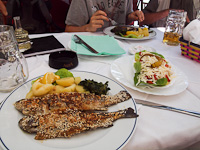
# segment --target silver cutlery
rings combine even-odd
[[[184,109],[178,108],[173,107],[169,106],[156,103],[143,100],[138,99],[134,99],[137,104],[141,104],[145,106],[147,106],[155,108],[168,110],[173,111],[180,113],[181,113],[193,116],[198,117],[200,118],[200,112],[197,112]]]
[[[113,26],[116,26],[117,24],[118,23],[114,20],[108,17],[109,20]]]
[[[100,52],[98,52],[85,42],[78,36],[76,35],[75,34],[73,38],[76,43],[85,45],[92,53],[94,53],[98,54]]]

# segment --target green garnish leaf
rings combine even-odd
[[[141,69],[141,63],[138,61],[134,63],[134,66],[136,73],[140,73]]]
[[[138,77],[139,73],[135,73],[134,79],[134,83],[135,87],[138,82]]]
[[[160,80],[159,78],[156,82],[156,85],[159,86],[165,86],[166,85],[168,81],[167,82],[167,78],[161,78]]]
[[[60,76],[60,78],[71,77],[73,77],[73,74],[65,68],[62,68],[60,69],[54,74]]]
[[[161,57],[162,58],[164,58],[164,56],[155,52],[149,52],[155,55],[157,55]]]

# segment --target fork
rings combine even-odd
[[[113,26],[117,25],[117,22],[114,20],[108,17],[109,20]]]

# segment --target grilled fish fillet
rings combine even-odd
[[[39,97],[28,99],[23,99],[18,101],[14,104],[15,108],[21,112],[25,115],[44,114],[45,114],[53,112],[58,112],[62,113],[62,112],[70,109],[75,110],[107,110],[107,107],[127,100],[131,98],[130,94],[128,92],[124,91],[120,91],[119,93],[113,96],[105,95],[101,95],[101,96],[93,94],[87,93],[63,93],[49,94],[43,97]]]
[[[48,139],[52,138],[61,137],[70,137],[77,134],[90,130],[93,130],[99,128],[106,128],[112,126],[114,121],[120,118],[133,118],[138,117],[138,116],[131,107],[127,109],[122,110],[115,112],[108,112],[106,113],[100,112],[94,113],[96,112],[85,112],[74,110],[68,110],[67,112],[63,113],[53,113],[41,115],[31,115],[23,117],[19,122],[19,125],[21,129],[29,133],[36,133],[35,139],[38,140]]]

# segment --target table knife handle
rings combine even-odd
[[[92,52],[98,54],[98,52],[85,42],[78,36],[77,35],[73,35],[75,36],[80,40],[82,44],[83,44]]]
[[[193,116],[198,117],[200,118],[200,113],[198,112],[188,110],[177,108],[172,107],[168,106],[157,106],[157,107],[165,109],[170,110],[181,113]]]

